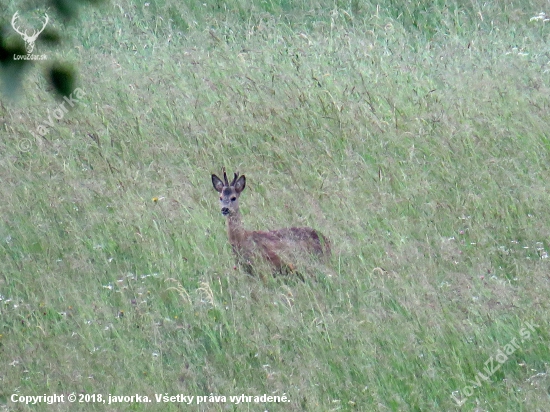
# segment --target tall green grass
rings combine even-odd
[[[228,402],[194,405],[191,410],[544,411],[549,401],[548,295],[549,171],[547,22],[529,20],[547,7],[546,2],[449,2],[277,1],[177,2],[168,0],[148,3],[119,2],[84,11],[78,24],[62,28],[70,40],[61,50],[40,50],[79,66],[82,99],[42,138],[35,131],[60,104],[48,92],[36,65],[16,101],[2,101],[0,156],[0,405],[7,410],[31,409],[10,401],[11,395],[76,394],[148,395],[152,403],[38,405],[37,410],[182,410],[183,404],[156,404],[153,394],[226,395]],[[236,269],[209,176],[224,167],[248,175],[241,206],[246,228],[263,230],[305,225],[317,228],[331,239],[335,253],[328,267],[315,267],[316,276],[303,282],[288,278],[270,279],[265,283]],[[472,386],[485,364],[516,337],[519,346],[479,388]],[[288,395],[289,403],[232,405],[229,395]],[[521,341],[526,322],[538,326]],[[11,2],[7,16],[18,10]]]

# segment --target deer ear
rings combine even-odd
[[[224,183],[220,180],[222,179],[218,178],[215,174],[212,174],[212,182],[214,189],[221,193],[224,186]]]
[[[244,175],[241,175],[236,181],[234,185],[234,187],[237,193],[241,193],[245,188],[246,183],[246,179]]]

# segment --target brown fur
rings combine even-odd
[[[235,173],[233,181],[229,183],[224,168],[224,182],[213,173],[212,178],[213,187],[220,193],[221,212],[227,219],[227,230],[229,241],[236,256],[238,263],[244,266],[247,271],[251,273],[256,265],[266,262],[278,272],[294,271],[296,263],[294,260],[296,255],[304,252],[321,256],[329,256],[331,252],[329,240],[319,232],[309,227],[294,227],[271,231],[248,231],[243,227],[239,210],[238,199],[246,184],[246,178]]]

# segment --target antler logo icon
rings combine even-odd
[[[13,16],[11,23],[12,26],[17,33],[20,34],[25,42],[27,54],[31,54],[34,48],[35,42],[39,35],[44,29],[48,23],[49,19],[48,15],[45,12],[45,20],[42,28],[38,31],[34,30],[31,36],[29,36],[26,31],[22,32],[16,26],[18,17],[18,11]]]

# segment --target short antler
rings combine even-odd
[[[224,179],[225,186],[229,186],[229,184],[227,176],[225,167],[222,167],[222,168]]]

